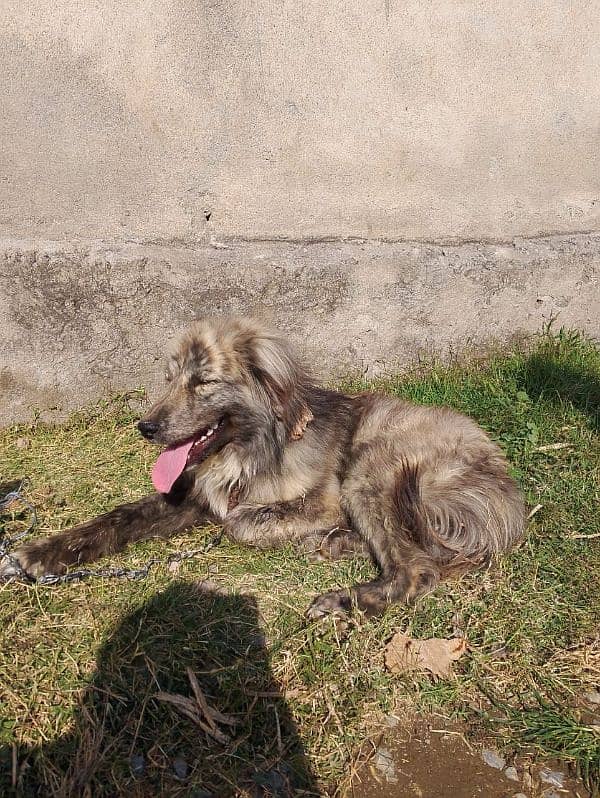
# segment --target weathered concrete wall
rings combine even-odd
[[[129,244],[111,248],[100,242],[90,246],[41,244],[37,241],[0,241],[0,316],[3,320],[3,346],[0,352],[0,389],[3,395],[0,422],[30,417],[32,407],[68,409],[113,390],[145,385],[155,388],[164,374],[160,361],[167,339],[196,316],[214,313],[250,313],[265,318],[288,334],[321,376],[358,371],[372,375],[414,360],[419,353],[455,351],[472,343],[540,330],[544,322],[556,316],[557,324],[574,325],[600,335],[600,234],[513,241],[505,245],[466,244],[457,246],[367,243],[317,243],[303,246],[286,243],[242,243],[226,249],[204,246],[200,248]]]
[[[183,241],[235,236],[248,238],[365,237],[415,240],[484,239],[599,229],[600,213],[600,4],[567,0],[360,0],[102,0],[2,0],[0,43],[0,235],[44,238]]]

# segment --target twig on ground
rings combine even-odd
[[[238,721],[231,716],[225,715],[209,705],[202,692],[194,672],[188,666],[187,673],[196,700],[180,695],[168,693],[161,691],[155,695],[156,699],[174,705],[180,712],[191,720],[210,736],[224,745],[230,743],[230,738],[217,726],[217,722],[231,726],[237,725]]]
[[[563,449],[572,447],[573,445],[572,443],[564,442],[559,442],[551,444],[543,445],[535,448],[534,451],[540,452],[544,452],[555,451]]]

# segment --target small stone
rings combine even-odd
[[[500,770],[504,768],[506,763],[505,759],[496,752],[492,750],[483,750],[482,755],[483,761],[489,766],[496,769]]]
[[[395,766],[391,752],[383,747],[379,747],[375,753],[374,762],[375,767],[385,778],[388,783],[397,783],[398,780],[396,774]]]
[[[142,754],[132,754],[130,758],[130,768],[132,773],[135,777],[139,777],[143,775],[145,770],[145,760]]]
[[[30,439],[24,437],[20,437],[16,439],[15,444],[16,448],[23,450],[24,449],[29,448],[31,442]]]
[[[515,767],[511,766],[505,769],[504,772],[507,778],[514,781],[519,781],[519,778],[518,773]]]
[[[542,769],[539,774],[540,780],[545,783],[549,784],[554,787],[562,788],[564,785],[564,779],[565,777],[563,773],[555,771],[551,771],[547,769]]]
[[[513,798],[527,798],[527,797],[524,793],[520,792],[513,795]]]
[[[584,694],[584,699],[588,702],[594,704],[600,704],[600,691],[592,690]]]
[[[394,715],[387,715],[384,720],[386,726],[390,728],[394,728],[398,726],[400,719]]]
[[[188,766],[186,761],[183,757],[179,756],[174,759],[173,764],[173,768],[175,775],[177,779],[182,781],[186,779],[188,772]]]

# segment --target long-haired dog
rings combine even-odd
[[[378,578],[347,590],[328,592],[313,601],[308,617],[347,613],[354,606],[368,614],[380,613],[389,602],[415,599],[450,573],[480,566],[510,547],[523,535],[524,505],[500,450],[472,420],[447,408],[417,406],[382,394],[367,393],[351,396],[317,387],[282,339],[256,321],[218,318],[196,322],[181,337],[167,364],[167,389],[137,426],[144,437],[164,448],[153,469],[153,480],[157,492],[62,533],[28,542],[13,553],[24,571],[33,578],[116,552],[133,542],[152,537],[165,537],[208,521],[221,523],[229,539],[266,549],[291,542],[321,558],[359,555],[372,557],[379,570]],[[15,572],[9,561],[2,566],[5,578]]]

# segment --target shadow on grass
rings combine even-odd
[[[248,596],[221,594],[208,583],[175,583],[122,620],[98,652],[96,671],[76,710],[71,733],[51,743],[29,751],[18,750],[16,771],[10,750],[3,750],[0,794],[30,796],[187,796],[194,798],[213,796],[279,796],[320,795],[292,718],[272,673],[254,599]],[[159,691],[194,698],[185,668],[192,668],[210,707],[237,720],[234,727],[217,718],[216,727],[230,740],[215,740],[173,705],[155,698]],[[8,785],[17,776],[16,790]]]
[[[535,353],[528,358],[523,365],[522,380],[523,388],[532,399],[537,400],[543,398],[553,401],[568,401],[572,406],[588,415],[592,427],[596,430],[600,430],[600,381],[597,375],[583,364],[579,365],[544,356],[544,353]]]

